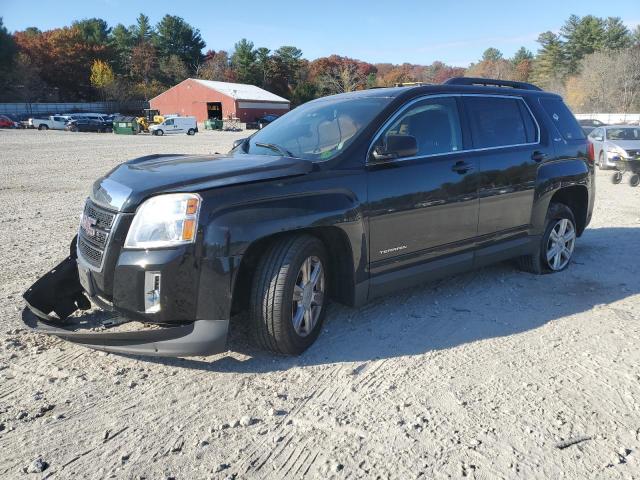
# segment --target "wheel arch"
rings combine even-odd
[[[576,223],[577,233],[579,237],[584,231],[587,225],[588,203],[588,191],[586,187],[582,185],[574,185],[561,188],[554,193],[550,200],[550,204],[555,203],[561,203],[569,207],[573,213]]]
[[[308,227],[282,232],[273,233],[255,240],[248,246],[243,255],[232,285],[232,315],[247,310],[251,287],[257,264],[268,247],[275,242],[296,235],[310,235],[319,239],[324,245],[328,255],[329,287],[329,295],[331,299],[347,305],[355,305],[356,268],[352,244],[347,233],[338,226],[329,225]]]
[[[531,222],[532,226],[531,234],[543,234],[545,226],[546,217],[549,206],[552,202],[558,202],[566,204],[572,211],[576,220],[577,234],[581,235],[590,221],[593,208],[595,190],[594,179],[594,165],[582,159],[568,159],[542,165],[538,171]]]

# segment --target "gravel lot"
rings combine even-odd
[[[324,332],[314,346],[300,358],[284,358],[257,351],[248,344],[241,324],[234,325],[228,354],[188,359],[149,359],[101,353],[27,333],[18,318],[23,290],[65,256],[92,180],[126,159],[150,153],[208,153],[227,150],[240,134],[204,132],[194,136],[157,137],[29,131],[0,131],[0,358],[0,478],[374,478],[628,478],[640,478],[640,281],[640,188],[609,184],[609,173],[598,173],[596,213],[589,229],[578,242],[574,262],[565,273],[539,277],[519,272],[506,263],[409,290],[354,310],[332,304]]]

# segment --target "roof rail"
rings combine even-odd
[[[396,87],[400,87],[419,86],[427,85],[430,83],[422,82],[397,82],[393,85]]]
[[[454,77],[445,81],[444,84],[453,85],[474,85],[491,86],[515,88],[519,89],[528,90],[542,91],[542,89],[530,83],[505,80],[470,77]]]

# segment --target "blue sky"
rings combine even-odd
[[[100,16],[112,26],[118,23],[132,24],[140,11],[147,14],[154,24],[166,13],[180,16],[200,30],[208,48],[232,50],[234,43],[244,36],[257,45],[274,49],[282,45],[294,45],[302,49],[305,58],[312,59],[334,53],[372,62],[411,63],[428,64],[436,60],[463,67],[479,58],[485,48],[492,46],[500,49],[506,56],[510,56],[522,45],[535,52],[537,34],[547,30],[557,31],[570,14],[606,16],[619,16],[630,28],[640,24],[640,0],[595,0],[564,1],[560,0],[500,1],[441,0],[437,2],[407,0],[403,1],[296,0],[270,1],[204,1],[148,0],[144,2],[129,0],[0,0],[0,13],[7,28],[13,31],[35,26],[43,30],[70,24],[73,20]]]

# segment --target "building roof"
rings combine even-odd
[[[283,98],[256,86],[245,84],[216,81],[197,79],[191,79],[206,87],[238,100],[253,101],[290,103],[288,99]]]

